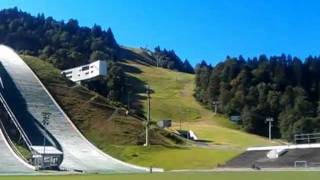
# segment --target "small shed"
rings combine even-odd
[[[157,125],[161,128],[168,128],[172,126],[172,120],[161,120],[157,122]]]
[[[233,115],[231,116],[230,117],[230,121],[237,123],[241,121],[241,116],[239,115]]]
[[[39,169],[57,169],[61,163],[63,158],[63,153],[59,150],[52,146],[31,146],[31,149],[33,153],[32,162],[33,165]]]

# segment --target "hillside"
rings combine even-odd
[[[98,94],[83,87],[72,83],[61,76],[60,71],[52,66],[52,65],[32,56],[21,56],[37,75],[64,110],[83,134],[102,149],[107,148],[107,145],[131,145],[142,144],[144,141],[144,127],[141,121],[133,117],[124,115],[125,113],[124,109],[118,108],[108,104],[107,100]],[[156,144],[163,145],[172,145],[173,143],[168,139],[163,136],[167,133],[154,130],[151,131],[152,135],[151,141]]]
[[[173,119],[175,128],[179,126],[181,120],[182,124],[182,128],[198,130],[197,134],[208,140],[211,140],[218,144],[232,144],[233,146],[246,147],[246,146],[270,144],[265,138],[253,135],[237,130],[237,126],[229,121],[227,118],[221,115],[215,116],[211,111],[204,108],[197,102],[193,96],[194,82],[194,75],[173,71],[166,69],[149,66],[131,61],[128,61],[123,64],[130,76],[136,81],[141,81],[140,84],[135,82],[134,90],[139,91],[141,84],[149,84],[154,93],[152,94],[151,107],[151,114],[153,122],[163,119]],[[139,99],[143,106],[146,110],[146,101],[142,92],[138,97],[142,97]],[[228,136],[232,139],[230,139],[222,136]],[[236,140],[238,139],[244,139],[242,141]]]
[[[225,117],[221,115],[216,116],[210,111],[201,106],[193,97],[194,81],[194,76],[189,74],[169,70],[152,66],[139,58],[140,54],[136,54],[129,60],[124,59],[122,66],[129,76],[129,85],[131,90],[130,105],[143,108],[145,114],[146,112],[146,105],[145,86],[149,84],[153,92],[151,102],[151,113],[152,121],[157,121],[163,119],[172,119],[174,122],[172,130],[180,128],[180,119],[182,128],[194,130],[199,137],[206,142],[208,142],[205,148],[196,146],[177,148],[168,148],[161,146],[153,146],[148,150],[138,146],[118,146],[115,151],[117,156],[124,157],[127,161],[147,166],[159,166],[168,169],[195,168],[211,168],[226,161],[242,152],[248,146],[270,145],[279,144],[276,142],[270,142],[266,139],[259,136],[246,133],[238,129],[236,125],[232,123]],[[131,54],[139,53],[139,50],[131,51]],[[171,164],[172,156],[175,160],[175,164]],[[197,153],[197,157],[192,155]]]
[[[128,68],[139,70],[140,74],[131,74],[136,76],[136,80],[143,82],[153,79],[155,80],[149,82],[154,92],[152,102],[152,114],[153,120],[158,120],[164,115],[166,111],[171,112],[167,118],[171,118],[175,120],[179,117],[183,118],[182,127],[194,130],[201,138],[212,142],[205,148],[190,144],[183,145],[175,144],[168,132],[153,129],[151,138],[152,146],[148,148],[141,146],[144,139],[144,130],[142,122],[132,117],[125,117],[122,110],[115,111],[115,107],[108,105],[104,98],[91,91],[79,86],[72,84],[61,77],[59,70],[55,69],[52,65],[41,60],[30,56],[22,56],[27,63],[35,72],[44,83],[51,93],[77,126],[86,137],[98,147],[104,151],[118,158],[137,165],[162,167],[166,169],[205,168],[211,168],[223,163],[242,152],[243,147],[255,145],[263,145],[269,142],[262,138],[224,127],[225,125],[232,127],[224,117],[213,118],[212,114],[197,104],[190,95],[192,95],[192,75],[170,71],[165,69],[129,62],[131,63],[122,64]],[[182,109],[189,109],[184,115],[178,116],[173,109],[175,100],[180,104]],[[173,88],[175,77],[180,74],[180,82]],[[172,101],[163,101],[163,97],[172,97]],[[168,73],[167,79],[161,76],[162,73]],[[179,96],[182,90],[185,90],[185,96]],[[144,104],[143,95],[140,93],[141,103]],[[173,156],[176,163],[172,163]],[[155,82],[160,83],[157,87]],[[162,101],[165,105],[160,106]],[[191,84],[191,88],[186,85]]]
[[[197,167],[214,167],[218,162],[223,162],[233,157],[235,153],[233,151],[227,152],[220,150],[212,150],[200,148],[188,147],[186,145],[174,143],[179,141],[167,132],[156,128],[152,128],[150,133],[152,146],[148,148],[143,147],[142,144],[144,141],[144,127],[141,121],[133,117],[128,116],[124,116],[124,111],[121,109],[116,110],[113,106],[109,105],[104,98],[97,94],[82,87],[69,82],[60,75],[60,71],[48,63],[32,56],[21,56],[37,75],[60,105],[83,134],[93,143],[105,152],[119,159],[136,164],[146,166],[150,166],[163,167],[167,169],[173,169]],[[215,159],[207,160],[207,156],[217,156],[222,153],[225,155]],[[195,152],[202,154],[196,157],[190,155]],[[176,164],[171,163],[173,157],[175,157]]]

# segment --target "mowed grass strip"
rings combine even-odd
[[[161,68],[135,63],[131,61],[127,61],[124,65],[134,68],[139,69],[139,73],[129,72],[128,74],[150,85],[153,91],[151,102],[151,114],[153,122],[163,119],[170,119],[174,121],[174,126],[172,129],[180,129],[180,120],[182,129],[186,129],[193,130],[198,135],[200,139],[211,141],[215,144],[228,145],[237,148],[241,148],[242,150],[250,146],[259,146],[274,145],[278,143],[270,142],[265,138],[247,133],[240,130],[238,126],[228,120],[227,116],[219,115],[215,116],[213,112],[205,108],[198,103],[193,96],[194,88],[194,75],[183,73]],[[144,107],[146,110],[146,100],[142,100],[144,103]]]
[[[147,167],[160,167],[166,170],[185,169],[203,169],[201,168],[211,169],[215,168],[218,164],[222,164],[228,160],[232,158],[241,152],[241,150],[233,149],[225,150],[227,149],[209,148],[185,147],[176,148],[172,148],[160,146],[152,146],[147,148],[140,146],[113,146],[113,152],[118,154],[115,156],[121,157],[125,157],[126,161],[134,164],[138,164]]]
[[[177,180],[231,180],[291,180],[315,180],[320,178],[320,172],[315,172],[299,171],[297,172],[195,172],[173,173],[164,173],[142,174],[120,174],[98,175],[72,175],[50,176],[4,176],[0,177],[0,180],[62,180],[129,180]]]

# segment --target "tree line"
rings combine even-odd
[[[103,30],[100,25],[95,25],[91,28],[87,27],[81,27],[76,19],[71,19],[66,22],[56,20],[51,17],[46,17],[42,14],[38,14],[37,16],[33,16],[25,12],[19,10],[16,8],[4,9],[0,11],[0,42],[10,46],[16,50],[24,53],[37,56],[48,61],[61,69],[65,69],[88,63],[88,62],[100,59],[117,60],[117,54],[121,52],[110,27],[107,31]],[[194,73],[193,68],[188,60],[183,61],[177,56],[173,50],[161,49],[158,45],[151,54],[157,61],[159,66],[166,68],[189,73]]]
[[[21,11],[16,8],[12,8],[10,9],[5,9],[0,11],[0,42],[10,46],[16,50],[31,55],[37,56],[48,61],[61,69],[65,69],[88,63],[88,62],[100,59],[111,59],[115,60],[116,52],[119,47],[110,28],[106,32],[99,25],[95,25],[91,28],[85,27],[80,27],[77,20],[73,19],[68,20],[67,22],[54,20],[52,17],[46,17],[42,14],[39,14],[35,17],[27,13]]]
[[[194,69],[188,60],[186,59],[183,61],[181,60],[174,50],[161,49],[160,46],[156,46],[158,47],[155,47],[153,53],[152,51],[152,56],[155,58],[157,66],[169,69],[193,74],[194,73]]]
[[[110,28],[106,32],[99,25],[95,25],[91,28],[85,27],[80,27],[77,20],[71,19],[67,22],[54,20],[52,17],[46,17],[42,14],[38,14],[36,17],[15,8],[5,9],[0,11],[0,43],[6,44],[20,53],[32,55],[49,62],[59,69],[66,69],[85,64],[97,60],[104,60],[108,61],[108,75],[106,80],[97,81],[92,83],[84,83],[90,88],[109,98],[112,102],[122,102],[123,96],[120,94],[126,94],[125,74],[121,68],[117,63],[117,59],[116,55],[119,47]]]
[[[212,66],[203,61],[195,67],[196,79],[196,86],[194,95],[197,100],[209,108],[213,108],[212,101],[220,101],[219,112],[230,115],[241,115],[241,127],[248,132],[264,135],[268,134],[268,127],[264,120],[268,117],[274,117],[273,135],[289,140],[293,140],[294,134],[320,132],[320,57],[309,56],[303,61],[299,58],[284,54],[280,56],[274,56],[268,57],[264,55],[257,57],[245,59],[241,56],[237,57],[227,57],[225,61]]]
[[[45,17],[43,13],[33,16],[28,13],[22,11],[15,8],[4,9],[0,11],[0,43],[7,45],[11,47],[20,53],[32,55],[49,62],[59,69],[66,69],[89,63],[96,60],[106,60],[109,62],[108,73],[108,77],[106,81],[91,83],[87,83],[89,87],[110,98],[109,100],[121,102],[124,94],[127,94],[126,89],[126,84],[125,79],[127,79],[126,75],[117,62],[119,61],[118,56],[121,51],[119,46],[115,39],[111,27],[104,31],[99,25],[95,25],[91,28],[87,27],[81,27],[76,19],[71,19],[66,22],[56,20],[51,17]],[[159,46],[151,55],[157,58],[160,67],[181,71],[189,73],[194,73],[193,69],[188,60],[182,61],[173,50],[161,50]]]

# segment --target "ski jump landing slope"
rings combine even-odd
[[[93,145],[83,136],[56,102],[33,72],[17,54],[10,48],[0,44],[0,60],[2,68],[0,68],[0,75],[2,79],[0,82],[0,89],[3,88],[2,92],[4,97],[8,103],[14,114],[19,115],[18,120],[28,136],[36,136],[34,137],[29,137],[33,144],[38,144],[38,135],[32,133],[33,129],[28,126],[28,123],[32,124],[32,122],[24,122],[29,119],[24,119],[21,114],[25,113],[28,118],[37,121],[32,127],[36,127],[41,125],[42,117],[42,112],[50,112],[51,114],[49,124],[46,129],[51,136],[58,143],[54,144],[63,152],[63,160],[60,166],[62,169],[71,170],[79,170],[87,172],[146,172],[147,169],[129,164],[118,160],[106,154],[105,154]],[[9,79],[14,86],[6,85]],[[21,97],[22,100],[17,101],[15,97]],[[3,79],[3,77],[8,77],[7,79]],[[25,110],[21,110],[21,108],[25,108]],[[34,129],[41,132],[41,130]]]
[[[11,174],[21,173],[24,174],[29,173],[33,173],[34,171],[34,167],[30,165],[25,162],[19,157],[15,154],[15,153],[11,148],[6,139],[1,129],[0,130],[0,173]]]

